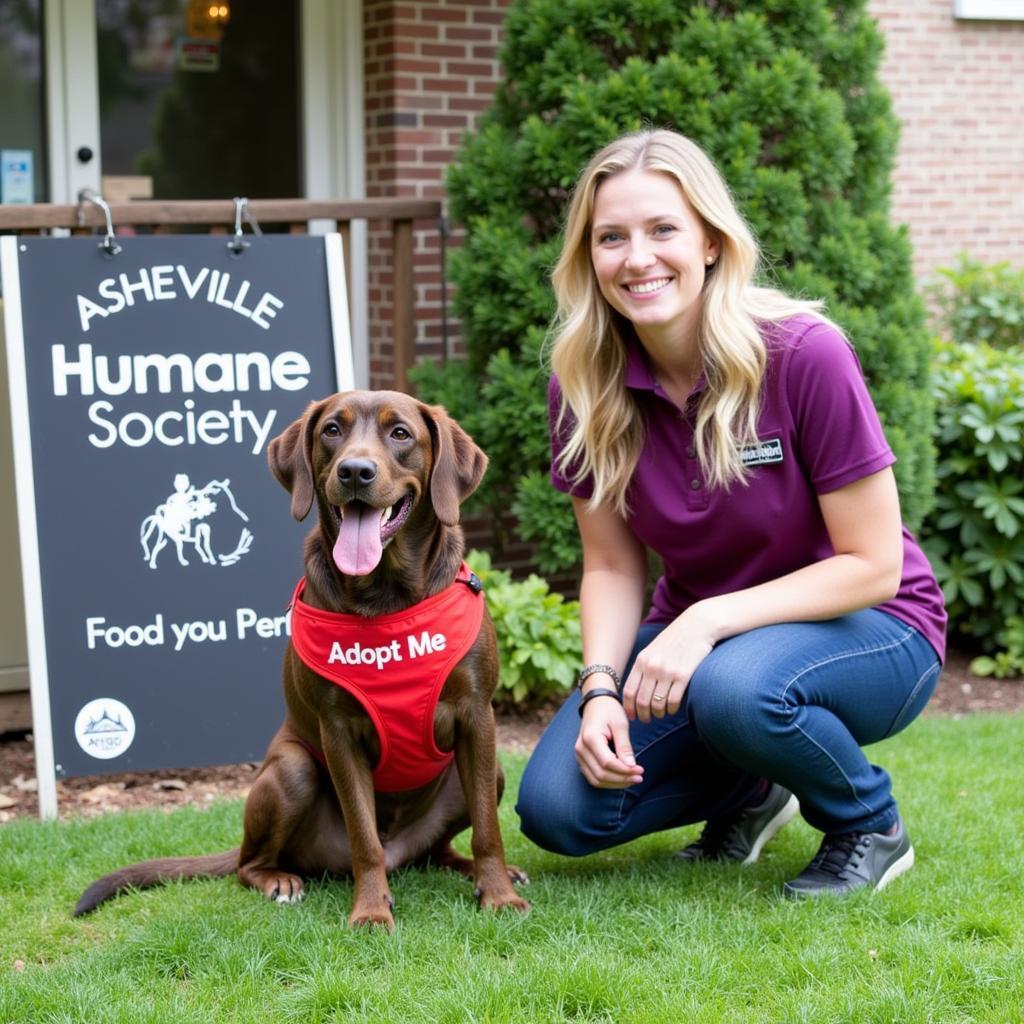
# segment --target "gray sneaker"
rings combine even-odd
[[[793,880],[784,884],[783,891],[788,897],[812,897],[827,893],[845,894],[865,887],[880,890],[895,878],[910,869],[914,863],[914,852],[901,819],[895,834],[869,833],[826,834],[816,855],[807,868]]]
[[[745,865],[755,863],[764,845],[799,812],[799,803],[793,794],[774,782],[764,800],[756,806],[744,808],[727,817],[707,821],[699,839],[675,854],[680,859],[690,861],[698,860],[737,861]]]

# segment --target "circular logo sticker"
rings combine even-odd
[[[74,729],[77,741],[86,754],[98,759],[110,759],[124,754],[133,742],[136,728],[133,714],[125,704],[113,698],[99,698],[89,702],[80,710],[76,718]]]

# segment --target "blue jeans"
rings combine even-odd
[[[798,796],[805,820],[823,832],[886,832],[898,819],[889,774],[868,761],[860,747],[899,732],[921,712],[935,688],[942,667],[933,648],[916,630],[886,613],[870,608],[831,621],[772,624],[720,642],[696,669],[679,712],[646,723],[630,722],[635,757],[644,768],[644,782],[624,790],[592,788],[579,771],[573,748],[579,729],[578,690],[569,697],[538,743],[523,776],[516,809],[525,835],[547,850],[575,857],[614,846],[650,833],[723,816],[756,801],[763,778],[778,782]],[[630,662],[665,626],[645,625],[640,629]]]

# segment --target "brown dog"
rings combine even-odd
[[[349,925],[394,925],[386,870],[426,858],[474,878],[481,907],[529,909],[511,885],[526,876],[506,866],[496,810],[504,782],[497,760],[491,697],[497,682],[498,660],[495,630],[486,611],[466,653],[446,672],[425,741],[439,759],[452,750],[455,759],[433,779],[410,790],[375,792],[374,771],[383,769],[381,736],[362,701],[309,667],[296,652],[298,603],[293,608],[293,637],[284,658],[284,689],[287,711],[245,804],[243,842],[240,850],[197,858],[162,858],[127,867],[91,884],[74,911],[82,915],[126,887],[146,887],[168,879],[232,874],[277,902],[295,902],[303,896],[302,876],[353,873],[356,890]],[[304,544],[305,585],[300,602],[307,617],[395,618],[424,600],[437,603],[463,587],[457,580],[464,548],[458,507],[478,486],[486,467],[486,456],[444,411],[395,392],[353,392],[336,395],[314,404],[269,445],[268,460],[275,477],[292,493],[292,516],[302,521],[316,500],[320,520]],[[405,661],[433,646],[442,651],[444,638],[427,632],[409,641]],[[471,824],[473,860],[461,857],[450,847],[451,838]],[[403,659],[398,642],[365,649],[378,669],[386,658]],[[358,660],[365,647],[335,644],[330,661]]]

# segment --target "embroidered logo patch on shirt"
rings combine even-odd
[[[779,463],[783,461],[783,450],[781,438],[768,438],[742,447],[740,453],[742,462],[745,467],[752,466]]]

